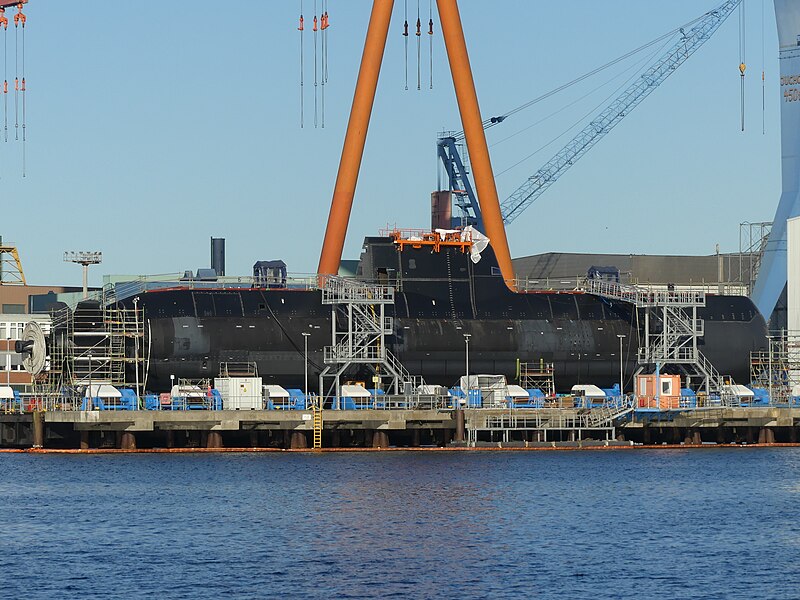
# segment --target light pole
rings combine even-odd
[[[471,385],[469,363],[469,342],[472,335],[468,333],[463,334],[465,341],[465,366],[467,382],[467,399],[466,404],[469,408],[470,399]]]
[[[304,399],[307,404],[308,400],[308,338],[311,334],[307,332],[303,332],[302,335],[304,339],[304,394],[305,398]]]
[[[88,354],[88,383],[89,381],[88,390],[88,395],[87,410],[93,410],[93,403],[92,380],[92,354],[91,350]]]
[[[620,360],[620,400],[624,395],[623,391],[624,379],[624,370],[623,347],[623,341],[626,335],[622,334],[617,334],[619,341],[620,348],[619,352]]]
[[[136,321],[136,331],[134,332],[133,345],[134,360],[133,361],[133,367],[136,372],[136,408],[139,408],[139,405],[141,396],[139,392],[139,296],[136,296],[133,300],[133,316]]]
[[[11,338],[9,336],[6,340],[6,348],[8,359],[4,365],[7,371],[7,386],[10,387],[10,381],[11,363],[10,356],[11,358],[10,347]]]

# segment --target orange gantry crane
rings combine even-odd
[[[339,269],[356,186],[390,23],[394,0],[373,0],[373,5],[331,205],[318,271],[319,275],[336,275]],[[513,288],[514,274],[489,154],[459,11],[457,0],[437,0],[440,21],[467,145],[470,156],[477,194],[483,216],[485,233],[489,237],[503,277],[507,285]]]

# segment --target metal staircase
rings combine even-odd
[[[394,394],[409,392],[418,382],[386,347],[385,336],[393,334],[394,321],[386,315],[386,306],[394,304],[394,288],[370,284],[336,276],[325,277],[322,289],[322,303],[332,306],[332,345],[324,347],[324,361],[327,366],[320,376],[320,389],[335,392],[334,406],[338,405],[342,376],[347,372],[367,368],[374,374],[373,383],[382,385],[386,383]],[[329,386],[325,387],[326,380],[330,380]]]
[[[704,321],[697,316],[698,308],[706,306],[706,296],[703,290],[679,290],[643,287],[593,279],[589,279],[584,287],[587,293],[633,304],[637,309],[642,309],[644,320],[643,344],[638,349],[639,374],[648,366],[653,366],[658,373],[666,366],[676,366],[686,378],[687,387],[697,386],[708,394],[721,392],[723,377],[698,348],[698,339],[704,336]]]

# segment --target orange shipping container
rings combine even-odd
[[[680,398],[681,380],[679,375],[660,375],[650,374],[648,375],[639,375],[636,382],[637,404],[639,408],[649,408],[663,410],[676,409],[680,407]]]

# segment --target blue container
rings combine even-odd
[[[696,408],[697,404],[697,398],[696,394],[693,390],[686,388],[682,388],[680,391],[680,408]]]
[[[118,405],[117,410],[138,410],[138,400],[135,391],[131,389],[121,389],[120,391],[122,395],[119,402],[119,407]]]
[[[155,394],[147,394],[144,399],[145,401],[145,410],[159,410],[160,408],[159,396]]]
[[[767,389],[755,387],[750,388],[754,393],[753,406],[768,406],[770,403],[769,392]]]
[[[294,388],[292,389],[287,389],[287,391],[290,395],[289,405],[290,409],[295,410],[306,410],[308,404],[305,395],[303,391],[299,389]]]

